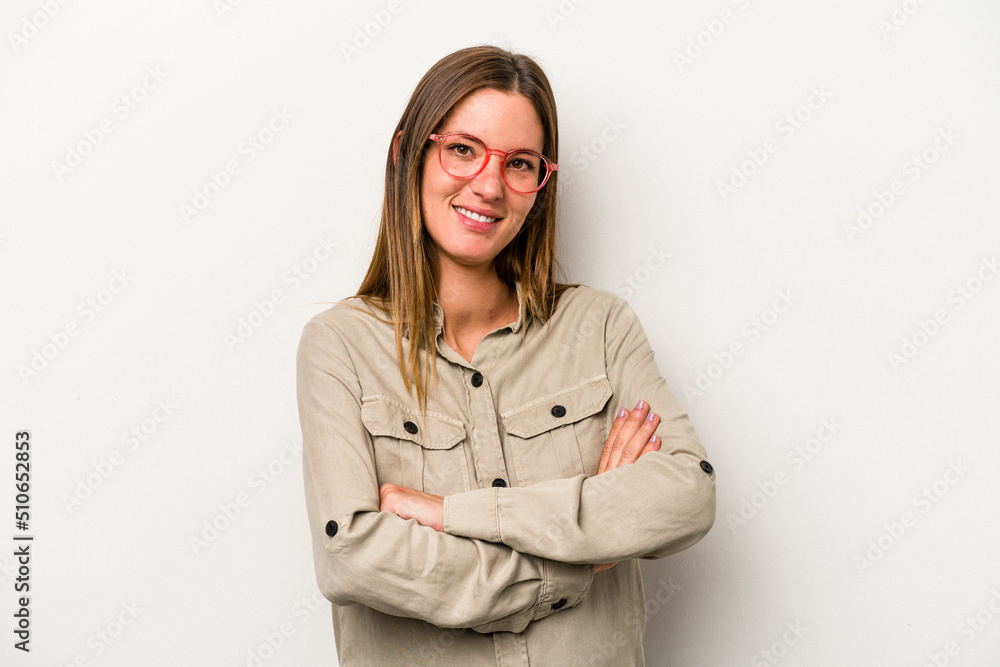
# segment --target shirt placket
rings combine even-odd
[[[475,366],[481,360],[490,358],[490,351],[498,341],[495,332],[491,332],[478,344],[472,365],[438,338],[438,351],[447,359],[458,366],[457,371],[461,373],[466,393],[471,426],[469,439],[473,457],[478,488],[483,488],[493,486],[504,487],[508,485],[508,476],[504,460],[497,419],[497,413],[489,375]]]
[[[497,667],[530,667],[524,633],[502,632],[495,632],[494,637]]]
[[[442,342],[442,336],[437,339],[438,352],[455,365],[462,376],[468,402],[471,426],[469,439],[479,488],[507,486],[509,476],[505,466],[497,419],[497,412],[490,381],[491,372],[497,367],[489,362],[502,356],[504,346],[511,338],[509,329],[488,333],[478,345],[471,364]],[[497,667],[529,667],[525,633],[493,632]]]

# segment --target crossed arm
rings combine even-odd
[[[654,433],[660,419],[642,399],[632,411],[621,407],[606,440],[598,470],[599,474],[630,464],[646,453],[659,450],[661,441]],[[383,484],[380,488],[380,511],[390,512],[404,519],[413,519],[420,525],[429,527],[444,533],[444,497],[392,484]],[[594,573],[616,566],[616,562],[594,564]]]
[[[326,321],[309,322],[299,345],[297,378],[306,496],[317,581],[324,595],[337,605],[363,604],[385,613],[420,619],[442,627],[469,627],[478,632],[521,631],[531,622],[576,605],[586,596],[596,573],[630,557],[663,557],[696,543],[713,524],[715,509],[714,477],[709,466],[698,467],[705,454],[684,414],[660,377],[642,328],[623,301],[608,330],[607,364],[609,380],[622,402],[646,396],[659,412],[649,420],[649,405],[618,413],[606,441],[597,475],[552,480],[526,487],[476,489],[441,498],[396,486],[377,484],[371,440],[358,417],[362,392],[356,367],[339,333]],[[552,510],[538,513],[540,505]]]
[[[524,487],[484,488],[454,494],[441,499],[391,485],[380,488],[380,508],[449,534],[506,545],[520,552],[564,563],[598,564],[595,571],[611,567],[614,562],[632,558],[661,558],[687,548],[701,539],[715,522],[715,473],[687,416],[661,377],[645,332],[633,310],[620,298],[613,302],[607,315],[605,335],[605,367],[617,401],[627,404],[638,401],[635,409],[619,413],[606,440],[597,475],[554,479]]]
[[[340,607],[361,604],[389,615],[419,619],[443,628],[470,628],[479,633],[522,632],[530,623],[576,605],[585,597],[593,581],[593,566],[563,562],[523,553],[503,544],[435,531],[381,510],[373,444],[360,419],[362,389],[350,352],[339,333],[324,321],[311,321],[304,329],[297,356],[297,394],[303,437],[303,468],[306,500],[317,585],[326,598]]]

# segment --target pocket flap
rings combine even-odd
[[[465,428],[462,422],[443,414],[428,410],[425,415],[381,394],[362,398],[361,414],[363,423],[370,434],[377,436],[388,436],[411,441],[427,449],[448,449],[465,439]]]
[[[585,380],[569,388],[533,400],[529,403],[500,415],[507,432],[518,437],[529,438],[556,427],[575,422],[592,415],[603,409],[613,392],[609,381],[605,375]]]

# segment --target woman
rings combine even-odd
[[[339,665],[536,665],[642,665],[645,603],[637,558],[664,557],[696,543],[715,522],[715,476],[696,434],[660,376],[642,327],[625,301],[609,292],[554,282],[558,130],[554,99],[545,75],[532,59],[492,47],[473,47],[448,55],[431,68],[415,89],[388,149],[383,210],[374,256],[359,293],[313,318],[304,328],[297,361],[306,496],[319,589],[332,603]]]

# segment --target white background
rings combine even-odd
[[[3,316],[0,596],[0,663],[7,665],[335,665],[329,606],[316,594],[302,488],[293,362],[301,326],[330,302],[355,293],[372,254],[390,135],[417,80],[439,57],[464,46],[490,42],[534,55],[547,71],[558,97],[561,135],[560,254],[568,279],[619,293],[638,311],[668,384],[688,411],[718,472],[718,519],[705,540],[674,558],[642,562],[649,600],[646,653],[649,666],[808,665],[994,665],[1000,655],[1000,500],[998,438],[1000,288],[997,183],[1000,172],[1000,8],[989,0],[927,1],[505,2],[363,2],[11,2],[0,8],[0,304]],[[13,650],[13,434],[32,432],[32,653]],[[239,171],[227,179],[216,175],[234,160]]]

